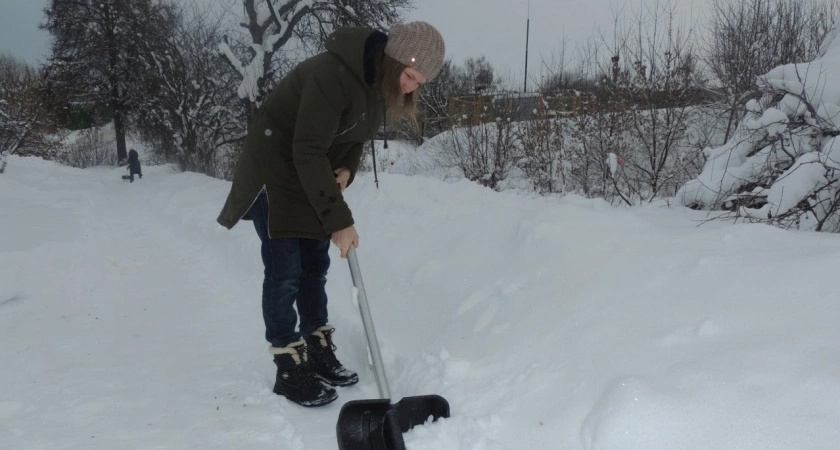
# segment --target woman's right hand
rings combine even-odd
[[[333,233],[330,240],[340,249],[340,253],[341,258],[346,258],[351,245],[358,249],[359,241],[359,236],[353,225]]]

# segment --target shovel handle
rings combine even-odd
[[[372,319],[362,278],[358,260],[354,246],[351,244],[348,253],[348,260],[353,284],[357,292],[358,305],[361,315],[373,364],[375,377],[380,396],[380,398],[390,400],[391,396],[386,376]]]

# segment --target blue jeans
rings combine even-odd
[[[262,297],[262,308],[266,331],[266,340],[276,347],[284,347],[308,335],[327,324],[328,320],[326,286],[326,276],[330,264],[329,251],[330,239],[321,240],[298,238],[270,238],[268,231],[269,208],[267,196],[263,191],[249,211],[257,233],[261,240],[261,256],[265,266]],[[295,330],[299,314],[300,319],[299,332]]]

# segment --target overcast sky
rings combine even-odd
[[[408,15],[410,19],[427,21],[437,26],[444,36],[447,46],[447,56],[457,63],[462,63],[465,58],[484,56],[493,64],[497,74],[509,79],[523,79],[525,63],[526,34],[529,35],[528,67],[529,79],[533,79],[540,71],[543,60],[547,62],[559,59],[565,37],[567,58],[574,53],[577,44],[601,32],[608,34],[614,30],[614,18],[619,17],[629,21],[645,8],[649,8],[657,4],[656,0],[415,0],[415,10]],[[675,14],[682,18],[683,27],[697,26],[711,0],[658,0],[659,5],[671,4],[676,10]],[[530,33],[526,33],[530,19]]]
[[[43,11],[49,0],[0,0],[0,53],[9,54],[24,60],[29,63],[34,64],[45,61],[45,55],[49,47],[49,34],[38,29],[43,17]]]
[[[524,71],[526,26],[530,2],[529,79],[540,72],[541,60],[550,60],[560,52],[563,37],[567,40],[567,53],[571,53],[577,43],[594,34],[597,30],[612,31],[614,17],[632,17],[645,5],[654,5],[656,0],[414,0],[415,9],[407,14],[406,20],[425,20],[438,27],[446,40],[448,57],[460,64],[468,57],[486,56],[500,75],[510,79],[521,79]],[[37,27],[43,19],[43,10],[49,0],[0,0],[0,52],[10,53],[33,64],[43,61],[49,45],[48,34]],[[687,22],[693,20],[697,23],[711,0],[670,0]],[[235,10],[241,0],[205,0],[231,4]],[[659,0],[662,5],[668,0]]]

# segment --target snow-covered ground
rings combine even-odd
[[[830,449],[840,444],[840,328],[835,279],[840,258],[840,235],[782,231],[768,226],[711,222],[699,227],[703,213],[658,205],[626,209],[610,208],[601,201],[494,192],[464,181],[452,183],[385,173],[378,191],[367,173],[346,191],[361,235],[359,257],[393,396],[441,394],[451,403],[452,417],[405,433],[408,449]],[[339,390],[339,401],[319,409],[303,409],[271,393],[274,368],[264,340],[260,309],[261,271],[256,234],[247,221],[228,232],[214,223],[230,184],[163,166],[144,167],[144,178],[132,184],[122,181],[120,168],[74,169],[37,159],[12,157],[0,183],[0,447],[6,449],[335,449],[335,422],[343,402],[378,396],[346,264],[335,252],[328,286],[340,360],[360,372],[361,384]]]

